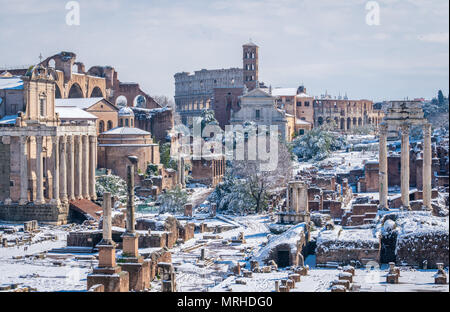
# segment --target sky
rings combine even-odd
[[[67,25],[66,16],[72,10],[66,10],[66,0],[0,0],[0,67],[33,64],[38,62],[40,54],[47,57],[62,51],[76,52],[78,61],[83,62],[87,69],[95,65],[111,65],[119,72],[119,80],[126,82],[138,82],[143,90],[151,95],[174,96],[174,74],[178,72],[236,67],[242,67],[242,45],[252,39],[260,48],[260,80],[273,87],[298,87],[302,83],[310,94],[318,96],[326,92],[333,95],[346,94],[352,99],[389,100],[424,97],[430,99],[441,88],[446,96],[449,92],[449,0],[443,0],[256,0],[80,0],[80,25]],[[375,23],[373,7],[366,8],[367,2],[376,2],[379,8],[379,23]]]

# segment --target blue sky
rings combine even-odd
[[[39,54],[46,56],[62,51],[73,51],[88,68],[94,65],[112,65],[118,70],[120,81],[138,81],[148,94],[174,96],[174,73],[182,71],[236,67],[241,67],[241,45],[251,39],[260,46],[260,79],[272,87],[296,87],[303,82],[310,94],[319,95],[326,91],[334,95],[348,93],[349,97],[383,100],[419,97],[432,98],[440,88],[448,95],[449,75],[449,0],[379,0],[380,12],[380,26],[366,25],[366,0],[232,0],[164,1],[79,0],[81,11],[80,26],[69,26],[65,23],[67,11],[65,0],[0,0],[0,67],[7,65],[31,64],[38,61]]]

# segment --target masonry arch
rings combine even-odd
[[[108,131],[112,129],[113,128],[113,124],[111,120],[108,120],[107,125],[107,129]]]
[[[58,85],[56,83],[55,85],[55,98],[57,99],[61,99],[62,97],[61,91]]]
[[[136,107],[141,108],[145,108],[146,106],[146,98],[142,95],[138,95],[134,98],[133,102],[133,106]]]
[[[323,124],[323,117],[318,117],[318,124],[321,125]]]
[[[351,122],[351,118],[349,116],[347,119],[347,128],[348,130],[352,128]]]
[[[92,98],[103,98],[104,96],[101,89],[98,87],[96,87],[92,90],[90,98],[91,97]]]
[[[358,120],[358,126],[362,126],[362,119],[361,116]]]
[[[105,124],[103,120],[102,119],[99,123],[99,133],[101,133],[105,132]]]
[[[121,95],[116,98],[115,105],[119,107],[125,107],[127,106],[127,102],[128,102],[126,97],[123,95]]]
[[[345,130],[345,120],[346,119],[342,118],[340,120],[340,128],[341,130]]]
[[[82,98],[84,97],[83,94],[81,87],[76,83],[73,83],[69,91],[69,95],[68,98]]]
[[[357,119],[355,116],[353,119],[353,126],[357,126]]]

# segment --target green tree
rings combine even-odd
[[[188,196],[186,191],[178,186],[171,190],[167,190],[166,192],[159,195],[158,201],[160,204],[160,212],[163,213],[167,212],[172,213],[179,213],[183,211],[184,207],[188,200]]]

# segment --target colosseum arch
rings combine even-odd
[[[73,83],[69,91],[69,95],[68,98],[82,98],[84,97],[83,94],[81,87],[76,83]]]
[[[352,123],[351,125],[352,121],[350,117],[348,117],[347,120],[347,128],[348,130],[352,128]]]
[[[90,97],[93,98],[103,98],[104,96],[101,89],[98,87],[94,87],[94,88],[91,93]]]

